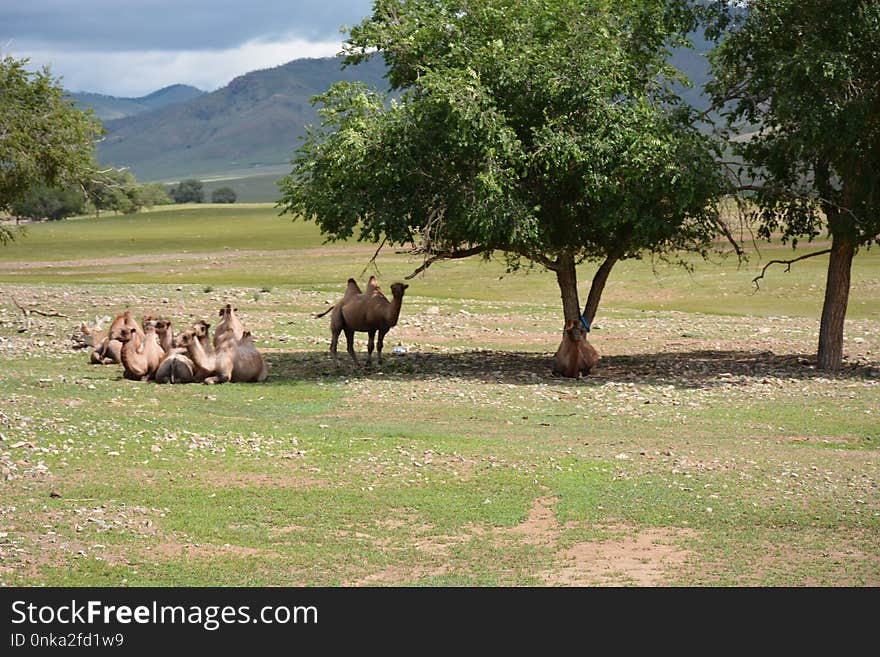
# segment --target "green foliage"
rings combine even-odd
[[[85,198],[81,190],[75,189],[59,189],[41,185],[37,185],[29,190],[26,196],[12,203],[11,210],[16,217],[25,217],[35,219],[59,220],[64,218],[82,213],[85,205]]]
[[[133,174],[125,169],[111,169],[98,173],[86,186],[86,192],[97,217],[101,210],[112,210],[118,213],[127,214],[133,214],[145,207],[172,203],[170,198],[162,185],[157,183],[142,185],[138,184]]]
[[[46,68],[33,74],[25,69],[28,60],[17,60],[7,56],[0,58],[0,168],[0,210],[9,209],[13,203],[25,197],[33,187],[40,184],[61,188],[82,184],[93,170],[92,154],[95,141],[102,133],[101,124],[89,114],[82,112],[65,95],[59,83]],[[6,228],[0,227],[0,243],[8,241],[13,236]]]
[[[200,203],[204,202],[204,196],[203,183],[195,179],[186,179],[170,189],[169,194],[175,203]]]
[[[316,99],[323,123],[311,129],[292,159],[293,170],[282,182],[281,210],[315,220],[329,239],[358,238],[395,244],[411,243],[427,254],[480,250],[505,252],[514,267],[522,257],[553,267],[563,256],[578,261],[635,256],[644,251],[662,253],[681,248],[704,250],[715,233],[718,218],[711,204],[723,187],[711,141],[694,128],[692,112],[671,93],[671,83],[680,77],[666,62],[667,44],[681,45],[696,20],[685,2],[488,1],[476,3],[448,0],[437,2],[379,0],[371,17],[352,29],[345,49],[352,64],[382,53],[389,67],[389,80],[397,95],[394,100],[356,83],[338,83]]]
[[[880,240],[880,76],[880,3],[860,0],[756,0],[749,3],[749,13],[736,15],[732,31],[712,55],[716,81],[709,87],[717,102],[729,102],[728,126],[735,130],[743,124],[761,126],[756,135],[733,146],[747,164],[747,175],[759,182],[755,200],[759,208],[760,234],[765,237],[780,233],[795,246],[800,238],[810,240],[827,230],[863,246]]]
[[[211,195],[211,201],[214,203],[235,203],[237,199],[235,191],[231,187],[225,186],[214,190]]]

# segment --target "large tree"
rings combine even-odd
[[[842,365],[844,326],[850,288],[850,275],[854,254],[880,240],[880,2],[860,0],[749,0],[734,13],[732,28],[713,54],[716,82],[710,87],[718,104],[727,103],[728,126],[758,132],[733,146],[745,162],[749,184],[758,212],[760,234],[768,239],[779,235],[794,246],[823,234],[830,235],[830,248],[818,250],[783,263],[828,253],[829,258],[818,348],[818,368],[834,371]]]
[[[524,258],[556,272],[566,320],[593,319],[609,272],[617,261],[646,253],[671,254],[683,249],[705,250],[720,224],[712,202],[723,187],[711,141],[693,127],[693,112],[670,90],[681,75],[668,64],[667,47],[682,45],[696,22],[688,2],[653,0],[376,0],[372,16],[352,29],[344,47],[348,65],[381,54],[387,63],[392,98],[358,84],[338,83],[317,99],[322,125],[311,129],[294,155],[292,172],[282,181],[281,210],[316,221],[330,239],[358,238],[378,242],[411,245],[426,258],[418,272],[436,260],[502,252],[515,268]],[[579,306],[576,266],[588,260],[599,265],[584,309]]]
[[[93,152],[95,143],[103,131],[97,119],[77,108],[71,99],[66,97],[59,83],[46,69],[36,72],[29,72],[26,67],[28,60],[17,60],[9,56],[0,58],[0,211],[8,210],[13,203],[25,197],[31,189],[40,184],[62,188],[82,186],[94,170]],[[14,237],[7,228],[0,226],[0,244]]]

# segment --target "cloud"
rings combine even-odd
[[[123,96],[140,96],[173,83],[186,83],[210,91],[227,83],[234,77],[253,70],[277,66],[297,58],[333,56],[340,51],[343,37],[340,26],[355,24],[371,13],[372,0],[147,0],[18,0],[0,3],[0,55],[30,58],[32,69],[49,65],[53,74],[62,77],[65,89]]]
[[[82,50],[73,52],[61,52],[49,50],[26,50],[15,53],[17,57],[30,57],[32,65],[49,65],[52,74],[62,78],[62,86],[69,91],[87,91],[125,97],[139,97],[166,86],[177,83],[189,84],[209,92],[223,86],[236,76],[255,70],[274,67],[295,59],[334,56],[340,51],[342,41],[312,42],[294,38],[277,42],[252,41],[234,48],[218,50],[198,50],[166,51],[160,50],[107,52]]]

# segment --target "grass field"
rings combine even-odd
[[[70,585],[764,585],[880,586],[880,256],[876,250],[857,255],[846,333],[846,369],[832,377],[812,368],[826,263],[822,257],[770,272],[758,293],[750,281],[766,260],[788,252],[768,244],[741,266],[732,257],[715,263],[694,262],[693,273],[646,261],[623,263],[612,275],[590,340],[603,356],[595,375],[576,381],[551,377],[549,360],[559,341],[560,307],[555,280],[544,271],[506,273],[502,263],[476,260],[439,263],[410,282],[400,321],[386,340],[386,363],[368,370],[331,365],[327,321],[311,317],[338,298],[349,275],[361,279],[375,246],[355,243],[326,244],[313,225],[278,217],[271,205],[234,205],[160,209],[132,217],[108,217],[31,225],[26,235],[0,252],[0,583]],[[72,350],[68,336],[80,321],[131,309],[168,316],[179,326],[215,315],[223,303],[233,302],[271,364],[266,384],[162,386],[124,381],[119,366],[88,366],[86,353]],[[376,260],[383,289],[418,266],[420,260],[385,249]],[[19,333],[22,315],[16,303],[54,316],[32,314],[30,331]]]

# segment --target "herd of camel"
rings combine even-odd
[[[129,309],[118,314],[106,332],[83,324],[73,338],[80,346],[92,348],[89,361],[96,364],[122,364],[125,379],[163,383],[188,383],[263,382],[268,376],[268,365],[256,346],[251,332],[245,329],[234,308],[227,303],[219,312],[220,320],[211,339],[209,322],[200,320],[175,336],[172,320],[145,315],[139,325]],[[330,314],[331,343],[330,348],[334,363],[338,365],[337,347],[340,334],[345,333],[348,352],[355,364],[359,364],[354,348],[354,333],[363,331],[368,334],[367,365],[371,363],[375,347],[380,365],[385,336],[398,322],[404,294],[409,285],[397,282],[391,286],[391,301],[383,294],[375,277],[371,277],[364,292],[351,277],[342,298],[315,318]],[[588,374],[599,361],[598,353],[586,340],[586,326],[570,320],[564,327],[562,341],[554,356],[553,375],[575,378]]]

